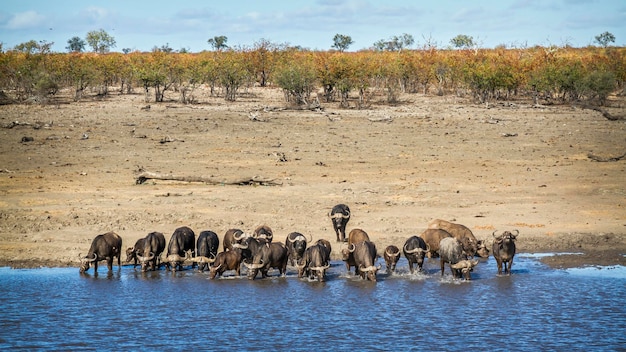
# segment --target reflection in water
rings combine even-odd
[[[77,268],[21,270],[0,269],[0,348],[68,350],[96,349],[217,350],[313,350],[317,348],[336,350],[387,350],[398,348],[413,350],[459,350],[473,349],[520,350],[607,349],[622,349],[626,347],[626,309],[622,301],[626,294],[626,277],[622,268],[586,269],[595,271],[551,270],[530,256],[518,256],[511,276],[497,276],[495,262],[492,258],[477,265],[470,281],[452,279],[448,271],[441,277],[438,260],[425,262],[423,273],[409,274],[406,259],[399,261],[396,274],[390,275],[381,269],[376,283],[365,281],[345,271],[343,263],[334,262],[324,283],[298,278],[294,268],[289,268],[287,277],[249,280],[244,276],[237,278],[230,273],[218,280],[208,280],[208,274],[189,270],[174,273],[163,271],[142,273],[131,266],[107,272],[79,274]]]

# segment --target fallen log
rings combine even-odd
[[[275,186],[279,186],[283,184],[281,182],[259,176],[243,177],[238,177],[227,179],[214,176],[187,176],[168,174],[163,174],[146,171],[143,171],[135,177],[136,184],[142,184],[149,180],[165,180],[187,182],[197,182],[214,185],[252,185]]]
[[[626,157],[626,153],[617,156],[603,157],[595,155],[591,153],[588,153],[588,158],[595,161],[600,162],[615,162],[620,160]]]
[[[616,121],[625,119],[624,118],[624,117],[613,115],[611,114],[607,111],[599,107],[585,104],[583,105],[578,105],[580,108],[593,110],[601,113],[603,117],[611,121]]]

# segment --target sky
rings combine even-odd
[[[65,53],[69,38],[77,36],[84,40],[88,32],[103,29],[116,40],[116,46],[111,50],[120,52],[124,49],[147,51],[166,45],[175,50],[185,49],[194,52],[213,49],[206,40],[218,36],[227,36],[227,45],[234,47],[251,47],[262,39],[277,44],[287,44],[315,50],[327,50],[332,47],[335,34],[349,35],[354,42],[347,51],[355,51],[372,47],[373,43],[406,33],[413,36],[415,43],[411,48],[419,48],[428,43],[444,48],[450,46],[450,40],[460,34],[471,36],[478,47],[491,48],[500,45],[511,47],[566,45],[581,47],[596,44],[594,37],[608,31],[616,37],[615,46],[626,46],[626,0],[436,0],[432,1],[410,0],[319,0],[311,1],[245,0],[217,1],[195,0],[101,0],[97,1],[85,0],[2,0],[0,8],[0,41],[5,51],[30,40],[53,42],[52,51]]]

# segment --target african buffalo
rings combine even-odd
[[[330,261],[330,257],[332,249],[331,244],[328,240],[324,239],[319,239],[316,243],[316,245],[319,245],[323,247],[324,251],[324,260],[326,261]]]
[[[489,249],[488,249],[486,241],[482,240],[478,240],[477,243],[477,250],[476,255],[477,255],[482,258],[488,258],[489,256]]]
[[[341,258],[345,263],[346,269],[349,274],[350,272],[351,267],[355,267],[355,276],[358,272],[354,259],[354,256],[353,251],[350,251],[351,246],[347,247],[349,248],[345,248],[341,249]]]
[[[167,267],[173,271],[182,270],[182,265],[185,260],[195,257],[193,253],[195,246],[195,234],[193,230],[185,226],[176,229],[170,239],[167,250],[167,257],[161,261],[166,264]],[[189,255],[190,251],[192,255]]]
[[[471,280],[471,274],[469,274],[473,271],[473,267],[477,265],[479,261],[477,260],[471,260],[465,259],[460,261],[455,264],[450,265],[451,269],[456,270],[460,270],[461,274],[462,273],[466,280]]]
[[[258,239],[254,237],[250,236],[243,239],[241,243],[237,243],[233,244],[233,248],[238,248],[242,250],[243,263],[247,263],[248,264],[252,263],[253,258],[259,253],[263,246],[270,243],[265,239]]]
[[[446,231],[442,229],[427,229],[419,235],[424,241],[429,249],[427,256],[429,258],[435,258],[439,256],[439,244],[441,240],[446,237],[452,237],[452,235]]]
[[[504,273],[511,276],[511,270],[516,249],[515,241],[517,236],[519,235],[519,231],[515,230],[516,234],[513,234],[509,231],[505,231],[500,235],[496,237],[496,230],[492,234],[494,241],[492,245],[492,251],[493,255],[496,260],[498,269],[498,275],[502,275],[502,268],[504,264]]]
[[[281,276],[286,274],[287,259],[288,259],[286,247],[282,243],[276,242],[271,243],[267,242],[262,244],[257,252],[252,259],[252,263],[250,264],[244,262],[244,264],[248,269],[248,278],[252,280],[256,277],[259,271],[261,272],[262,278],[268,277],[268,272],[270,268],[274,268],[278,269]]]
[[[285,246],[288,251],[288,255],[291,266],[294,266],[297,261],[302,257],[307,247],[307,243],[311,241],[311,239],[307,240],[304,235],[298,232],[291,232],[287,237],[285,241]]]
[[[401,253],[398,247],[394,245],[390,245],[385,248],[384,255],[383,255],[386,265],[386,270],[388,274],[392,274],[395,270],[398,261],[399,261]]]
[[[452,274],[454,278],[461,278],[461,270],[453,266],[461,261],[466,259],[464,254],[462,245],[460,241],[453,237],[446,237],[441,240],[439,246],[441,274],[443,277],[444,271],[445,263],[449,263]]]
[[[410,272],[412,274],[414,273],[413,264],[416,263],[419,271],[421,272],[422,270],[425,255],[429,252],[430,249],[422,238],[417,236],[410,236],[405,242],[403,249],[404,254],[408,261]]]
[[[223,243],[223,249],[224,251],[228,251],[233,249],[233,244],[241,244],[242,241],[247,237],[248,237],[242,230],[238,229],[230,229],[228,230],[227,230],[224,236]]]
[[[220,276],[227,270],[235,270],[235,274],[238,278],[240,275],[240,271],[242,260],[242,252],[240,248],[235,248],[231,250],[218,253],[213,264],[210,268],[209,278],[213,280],[216,276]]]
[[[346,236],[345,229],[347,224],[350,219],[350,210],[348,206],[344,204],[339,204],[334,206],[328,214],[332,221],[334,231],[336,232],[337,242],[346,242]]]
[[[88,253],[85,257],[81,257],[81,264],[79,272],[83,273],[89,269],[91,264],[93,263],[95,273],[97,273],[98,265],[98,261],[107,260],[107,269],[112,272],[112,268],[114,257],[117,257],[118,267],[122,266],[120,257],[122,245],[122,238],[114,232],[109,232],[104,234],[98,235],[93,239]]]
[[[163,234],[159,232],[150,232],[144,239],[144,249],[142,254],[137,253],[137,257],[141,263],[141,267],[143,272],[147,271],[149,264],[151,270],[154,271],[160,265],[159,260],[161,255],[165,248],[165,238]]]
[[[262,225],[257,227],[254,231],[252,236],[255,238],[260,239],[264,239],[268,241],[266,242],[272,242],[273,238],[273,232],[271,228],[266,225]]]
[[[377,252],[374,243],[367,241],[360,241],[355,244],[351,244],[349,248],[353,255],[356,268],[355,272],[358,272],[362,279],[366,279],[372,281],[376,281],[376,273],[381,268],[374,265],[377,257]]]
[[[455,238],[460,241],[463,247],[464,254],[468,257],[472,257],[476,254],[478,247],[478,242],[476,238],[470,229],[463,225],[454,223],[439,219],[435,219],[430,222],[428,227],[431,229],[443,229],[449,233]]]
[[[219,248],[219,239],[216,233],[212,231],[202,231],[199,235],[196,244],[196,256],[192,260],[193,262],[198,263],[198,270],[204,273],[204,270],[209,268],[210,264],[214,262]]]
[[[327,248],[322,244],[319,243],[307,248],[302,258],[298,262],[298,277],[301,278],[306,275],[309,279],[317,278],[318,281],[323,282],[325,279],[325,274],[330,265],[327,255]]]
[[[132,259],[133,261],[133,268],[135,268],[139,262],[137,257],[138,253],[143,255],[144,249],[144,244],[145,238],[141,238],[136,241],[134,246],[126,249],[126,258],[125,262],[127,263],[131,262]]]
[[[356,229],[351,230],[348,236],[348,244],[352,244],[363,241],[370,241],[370,239],[368,235],[364,230],[356,228]]]

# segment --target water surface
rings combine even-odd
[[[386,275],[384,265],[375,284],[346,273],[343,262],[334,262],[324,283],[298,279],[293,268],[289,268],[287,276],[251,281],[245,278],[233,278],[231,271],[219,280],[209,280],[207,274],[190,270],[174,273],[163,271],[142,273],[128,265],[107,274],[105,265],[96,276],[91,268],[87,275],[80,275],[77,268],[25,269],[0,268],[0,349],[39,350],[135,350],[142,349],[165,350],[297,350],[310,351],[320,348],[333,351],[372,350],[466,350],[470,349],[511,350],[626,350],[626,269],[620,267],[555,270],[543,265],[533,255],[517,255],[512,276],[497,276],[494,258],[481,262],[475,269],[472,281],[453,280],[448,272],[441,278],[438,260],[425,263],[425,273],[409,275],[406,259],[400,260],[397,275]]]

